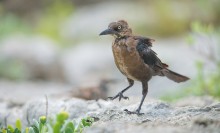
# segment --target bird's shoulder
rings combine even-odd
[[[138,41],[138,44],[140,42],[146,45],[151,47],[153,42],[156,40],[146,37],[140,36],[133,36],[133,39]]]
[[[138,36],[134,36],[134,37],[137,41],[136,49],[138,52],[141,58],[142,58],[144,62],[150,66],[154,67],[156,66],[162,68],[168,67],[169,66],[161,62],[161,60],[157,57],[157,53],[155,52],[151,49],[152,45],[152,42],[156,40],[145,37]]]
[[[139,43],[140,45],[140,43],[150,47],[152,46],[152,44],[155,40],[153,39],[141,36],[136,36],[132,35],[130,36],[125,36],[120,38],[116,38],[114,42],[116,44],[123,44],[129,47],[136,47]]]
[[[147,56],[145,55],[151,56],[155,56],[157,55],[156,52],[155,52],[151,49],[152,45],[152,42],[156,41],[153,39],[147,38],[149,37],[137,36],[133,36],[133,39],[136,40],[136,48],[140,55],[141,56]]]

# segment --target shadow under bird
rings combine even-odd
[[[115,96],[113,97],[108,97],[112,100],[119,98],[119,102],[122,99],[129,99],[122,94],[131,87],[133,86],[135,80],[136,81],[140,81],[142,84],[142,95],[143,95],[139,106],[136,111],[128,111],[126,108],[125,111],[129,114],[134,114],[141,115],[140,111],[145,98],[148,92],[148,82],[152,77],[153,76],[164,76],[171,80],[178,83],[181,82],[187,81],[189,78],[185,76],[179,74],[175,72],[168,69],[168,65],[164,63],[163,64],[159,58],[158,58],[156,53],[151,49],[152,45],[152,42],[154,42],[154,40],[149,38],[140,36],[136,36],[132,34],[132,30],[129,27],[127,22],[123,20],[118,20],[120,21],[110,23],[107,29],[100,33],[100,35],[111,35],[115,38],[114,39],[112,46],[113,56],[114,54],[114,60],[117,67],[124,76],[126,76],[129,84],[129,86],[124,89]]]

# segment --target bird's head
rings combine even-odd
[[[108,27],[109,28],[105,30],[98,35],[111,35],[115,37],[115,38],[119,38],[131,35],[132,33],[132,31],[129,27],[127,22],[123,20],[118,20],[120,21],[110,23]]]

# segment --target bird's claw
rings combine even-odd
[[[106,99],[113,100],[114,100],[113,97],[109,97]]]
[[[137,109],[136,111],[129,111],[128,109],[124,109],[124,111],[128,114],[134,114],[139,115],[143,115],[145,113],[140,113],[140,110]]]
[[[123,94],[122,94],[120,95],[119,96],[119,101],[121,101],[121,99],[129,100],[129,97],[123,96]]]
[[[123,93],[121,92],[119,92],[116,96],[112,97],[108,97],[108,99],[113,100],[119,97],[119,101],[121,101],[121,99],[129,100],[129,97],[123,96]]]

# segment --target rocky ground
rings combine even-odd
[[[158,132],[174,133],[199,132],[206,133],[211,132],[216,133],[220,132],[220,102],[210,97],[191,97],[183,99],[171,104],[158,100],[152,99],[150,98],[146,99],[141,111],[145,114],[139,116],[132,114],[131,116],[122,110],[126,109],[131,110],[135,110],[139,103],[140,98],[135,97],[131,97],[130,100],[118,102],[118,101],[93,100],[87,101],[79,99],[73,98],[67,98],[55,99],[49,96],[48,101],[48,110],[50,117],[62,110],[64,110],[70,113],[70,119],[76,119],[87,116],[93,117],[95,119],[95,123],[89,128],[84,131],[87,133],[101,133],[132,132],[130,133],[138,132],[143,133],[141,132],[160,133]],[[23,105],[14,105],[6,103],[0,102],[1,112],[0,118],[2,122],[6,115],[8,123],[14,123],[14,117],[21,118],[24,123],[27,123],[27,117],[30,122],[35,118],[35,119],[42,115],[45,115],[46,109],[46,105],[45,98],[41,98],[43,99],[33,100]]]

